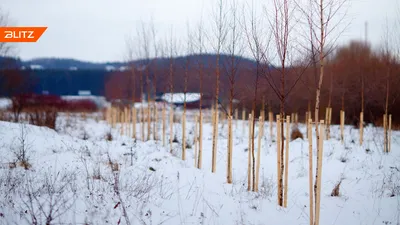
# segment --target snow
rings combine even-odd
[[[31,64],[30,67],[30,69],[35,70],[41,70],[45,68],[41,65],[35,64]]]
[[[11,99],[7,98],[0,98],[0,110],[3,109],[3,110],[9,108],[12,104],[12,103]]]
[[[68,101],[85,100],[92,100],[98,107],[103,108],[109,107],[111,105],[106,99],[104,96],[85,95],[65,95],[60,97],[63,98],[61,99]]]
[[[114,66],[110,65],[106,65],[105,68],[106,71],[115,71],[116,69]]]
[[[49,199],[56,203],[54,208],[59,209],[52,223],[80,224],[127,224],[123,211],[124,207],[130,224],[272,224],[309,224],[308,169],[308,139],[290,141],[288,208],[277,207],[276,174],[276,141],[270,139],[268,121],[265,125],[261,151],[260,192],[247,192],[247,122],[234,121],[233,160],[233,184],[226,184],[226,168],[227,124],[220,124],[218,141],[217,172],[211,174],[211,162],[212,130],[209,118],[205,118],[203,144],[203,169],[195,169],[193,159],[193,148],[188,148],[186,161],[181,160],[180,143],[174,143],[172,154],[168,144],[164,147],[161,141],[140,141],[121,134],[119,125],[113,129],[101,119],[101,114],[91,114],[85,121],[77,114],[73,114],[68,118],[62,113],[57,122],[57,131],[35,126],[0,121],[0,162],[3,166],[0,172],[0,224],[32,224],[31,211],[35,214],[39,224],[46,224],[42,211],[49,212]],[[400,132],[392,131],[392,153],[383,154],[383,132],[381,128],[366,126],[363,146],[358,146],[358,131],[347,125],[344,145],[339,140],[339,126],[331,126],[331,139],[324,142],[321,207],[321,225],[330,224],[344,225],[363,224],[400,224],[400,155],[399,148]],[[14,152],[21,148],[24,142],[32,168],[28,171],[21,168],[7,169],[8,163],[15,160]],[[194,125],[190,119],[187,124],[188,143],[192,144]],[[340,197],[331,197],[330,192],[341,178]],[[119,164],[119,173],[111,170],[108,164],[108,157]],[[181,124],[175,123],[173,127],[178,139],[181,140]],[[105,137],[109,131],[114,139],[106,142]],[[117,182],[120,196],[113,190]],[[138,137],[142,125],[138,124],[136,129]],[[300,125],[301,132],[305,135],[305,125]],[[160,136],[162,131],[160,122],[158,129]],[[42,185],[50,180],[51,185]]]
[[[186,102],[194,102],[200,100],[200,93],[186,93],[186,99],[185,98],[185,93],[166,93],[162,95],[161,99],[169,103],[184,103],[185,101],[186,100]]]
[[[119,69],[119,71],[126,71],[130,69],[130,67],[128,66],[120,66]]]
[[[86,96],[91,95],[91,91],[89,90],[79,90],[78,93],[78,95],[82,96]]]

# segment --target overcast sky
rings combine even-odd
[[[186,37],[186,24],[196,24],[203,14],[204,22],[209,24],[212,6],[217,0],[1,0],[0,7],[8,12],[12,23],[18,26],[48,26],[47,30],[37,43],[18,44],[18,55],[23,59],[29,59],[37,57],[60,57],[73,58],[81,60],[101,62],[108,61],[120,61],[124,59],[126,54],[126,38],[132,35],[141,21],[149,21],[152,16],[159,36],[165,36],[173,25],[175,36],[181,39]],[[346,20],[352,22],[342,35],[339,41],[341,43],[354,39],[362,39],[364,35],[364,23],[368,20],[368,38],[371,43],[376,46],[380,44],[386,21],[391,25],[399,15],[399,0],[350,0]],[[256,0],[268,5],[271,0]]]

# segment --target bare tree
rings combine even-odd
[[[389,124],[389,106],[391,79],[391,75],[392,77],[393,70],[392,66],[396,60],[394,56],[391,51],[392,48],[391,43],[393,45],[395,41],[390,39],[393,37],[393,33],[390,32],[389,28],[389,24],[387,20],[385,26],[386,24],[385,30],[383,36],[383,45],[381,51],[382,60],[385,65],[385,74],[386,74],[385,78],[386,82],[385,89],[386,94],[385,95],[385,100],[383,125],[384,129],[384,151],[385,153],[389,153],[390,149],[390,145],[389,128],[388,130]]]
[[[315,103],[315,127],[317,148],[320,152],[319,143],[320,143],[319,126],[319,114],[321,90],[322,87],[325,69],[325,60],[327,55],[331,53],[335,46],[336,41],[339,37],[340,33],[344,30],[340,30],[340,25],[344,22],[345,14],[340,14],[341,9],[345,6],[346,0],[310,0],[310,6],[307,14],[307,18],[310,30],[312,47],[317,53],[318,57],[318,68],[319,72],[317,80]],[[321,185],[321,177],[320,176],[322,168],[317,167],[323,163],[318,163],[316,169],[316,177],[314,187],[315,203],[315,219],[310,218],[310,223],[314,222],[315,225],[319,224],[319,200]],[[317,161],[320,162],[323,160],[318,157],[322,154],[317,154]],[[337,19],[334,24],[332,25],[333,19]]]
[[[192,56],[193,50],[192,35],[189,26],[189,24],[187,24],[187,41],[186,54],[184,68],[184,88],[183,95],[184,93],[183,105],[182,128],[182,160],[186,159],[186,121],[187,101],[187,94],[188,86],[189,72],[191,68],[191,62],[190,60]]]
[[[151,31],[153,43],[153,47],[154,55],[152,66],[153,74],[152,85],[153,83],[153,94],[155,98],[157,95],[157,77],[158,73],[157,66],[157,62],[159,54],[159,44],[157,40],[157,35],[155,27],[153,20],[151,22]],[[156,140],[158,139],[157,135],[158,131],[157,124],[157,111],[156,102],[154,98],[153,100],[154,117],[153,128],[153,139]]]
[[[280,102],[280,117],[282,121],[280,124],[280,149],[277,150],[278,158],[278,203],[280,206],[284,206],[284,192],[283,179],[284,171],[288,169],[284,162],[284,124],[286,103],[290,94],[310,64],[308,63],[304,66],[297,66],[295,58],[297,53],[301,53],[302,49],[297,47],[298,41],[295,37],[295,28],[298,23],[295,17],[295,13],[298,7],[293,0],[273,0],[273,9],[269,22],[272,37],[276,51],[276,56],[279,66],[273,68],[267,67],[264,77],[273,91],[275,92]],[[276,76],[280,76],[280,87],[275,82]],[[268,60],[264,60],[268,63],[272,62],[275,57],[273,57]],[[289,77],[294,77],[289,83],[288,79]]]
[[[215,72],[216,76],[215,97],[215,111],[213,131],[212,152],[212,173],[216,172],[217,143],[218,135],[218,117],[220,82],[220,57],[227,34],[226,20],[226,16],[225,1],[223,0],[218,0],[217,8],[214,14],[213,20],[214,24],[213,29],[214,27],[213,33],[215,36],[215,43],[213,40],[213,47],[216,54],[216,67]]]
[[[151,119],[150,108],[151,96],[150,65],[151,62],[150,57],[150,53],[151,43],[150,32],[146,27],[146,26],[143,21],[141,24],[141,42],[142,46],[141,47],[144,58],[143,60],[145,68],[146,83],[147,95],[147,107],[148,105],[147,112],[147,140],[150,140],[151,132]]]
[[[140,107],[140,114],[139,118],[140,118],[141,137],[142,141],[145,141],[144,130],[145,126],[144,115],[144,106],[143,108],[144,98],[143,94],[144,92],[144,85],[143,78],[145,67],[141,61],[138,65],[139,78],[140,94],[140,102],[141,100]],[[136,30],[136,42],[138,46],[142,46],[142,42],[143,42],[142,38],[141,31],[138,27]],[[143,49],[139,47],[137,49],[137,53],[136,53],[138,58],[142,58],[144,54]]]
[[[0,56],[8,56],[12,54],[13,52],[11,51],[15,48],[14,47],[11,43],[7,42],[0,42]],[[5,10],[0,7],[0,27],[4,27],[9,25],[10,23],[9,15]]]
[[[173,117],[174,113],[173,104],[174,82],[174,75],[175,71],[174,64],[174,57],[177,53],[177,50],[176,41],[173,36],[173,31],[171,26],[171,31],[169,39],[167,42],[166,46],[168,46],[169,58],[169,86],[171,99],[170,100],[171,105],[170,110],[170,151],[172,154],[173,148],[172,144],[175,136],[174,137],[173,128]]]
[[[231,3],[229,13],[229,21],[228,26],[227,43],[229,43],[226,51],[229,56],[228,60],[224,64],[225,72],[227,75],[229,83],[229,97],[228,120],[228,128],[227,161],[227,183],[232,183],[232,161],[233,135],[232,126],[233,110],[234,99],[236,95],[235,90],[235,85],[239,71],[238,71],[240,64],[244,48],[242,34],[239,28],[239,18],[238,5],[237,0],[233,0]]]
[[[48,225],[53,224],[55,220],[68,212],[74,205],[77,195],[77,186],[75,182],[76,178],[76,174],[71,172],[60,171],[53,174],[47,171],[43,176],[43,178],[31,177],[26,178],[23,193],[25,196],[22,198],[23,204],[20,209],[26,212],[25,219],[31,224],[44,224]]]
[[[197,166],[200,170],[202,166],[202,136],[203,130],[202,121],[203,117],[202,112],[203,94],[203,90],[204,68],[204,64],[201,58],[202,57],[197,57],[197,65],[199,84],[199,91],[200,95],[199,104],[199,135],[198,133],[199,139],[199,144],[198,153]],[[200,56],[204,53],[204,30],[203,23],[202,19],[201,19],[197,26],[196,40],[196,44],[195,46]]]
[[[261,79],[263,63],[264,57],[268,48],[270,38],[263,39],[262,37],[264,34],[261,28],[261,22],[258,16],[255,11],[254,5],[252,5],[249,13],[250,15],[250,20],[244,18],[244,23],[243,25],[246,38],[249,49],[256,63],[255,74],[255,78],[252,84],[249,89],[253,90],[252,113],[256,112],[255,111],[259,92],[259,80]],[[255,181],[256,183],[255,175],[255,164],[254,143],[255,115],[252,115],[251,122],[252,131],[250,147],[249,152],[250,150],[249,156],[251,161],[248,165],[252,167],[247,171],[251,171],[252,175],[248,174],[249,183],[252,187],[248,186],[248,190],[255,190]],[[243,13],[244,16],[248,13]],[[267,43],[264,43],[266,39]]]
[[[131,71],[132,89],[129,89],[133,91],[132,92],[131,99],[132,97],[132,103],[133,107],[135,107],[136,97],[136,73],[137,69],[135,64],[134,61],[135,54],[138,52],[135,53],[135,49],[134,45],[135,41],[135,38],[131,37],[126,40],[127,50],[127,61],[129,65]],[[133,133],[132,137],[136,140],[136,127],[133,128]],[[132,126],[136,126],[135,122]]]

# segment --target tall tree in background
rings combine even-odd
[[[0,42],[0,56],[8,56],[12,55],[13,51],[15,46],[8,42]],[[9,15],[5,10],[0,7],[0,27],[4,27],[9,25],[10,23]]]

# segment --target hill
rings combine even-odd
[[[67,58],[36,58],[29,60],[21,60],[16,58],[6,57],[0,57],[0,69],[12,68],[29,69],[38,69],[61,70],[105,70],[109,71],[116,70],[126,70],[129,65],[133,64],[137,66],[144,65],[150,63],[156,64],[158,66],[167,66],[170,62],[170,58],[152,58],[147,60],[143,59],[136,60],[128,62],[108,62],[98,63]],[[215,64],[216,60],[216,54],[203,54],[201,55],[192,55],[188,57],[184,56],[174,57],[173,60],[178,67],[182,66],[186,63],[186,59],[192,62],[201,62],[207,67]],[[240,57],[240,60],[247,63],[254,64],[254,61],[250,59]],[[221,55],[220,61],[222,62],[226,60],[230,57],[226,55]]]

